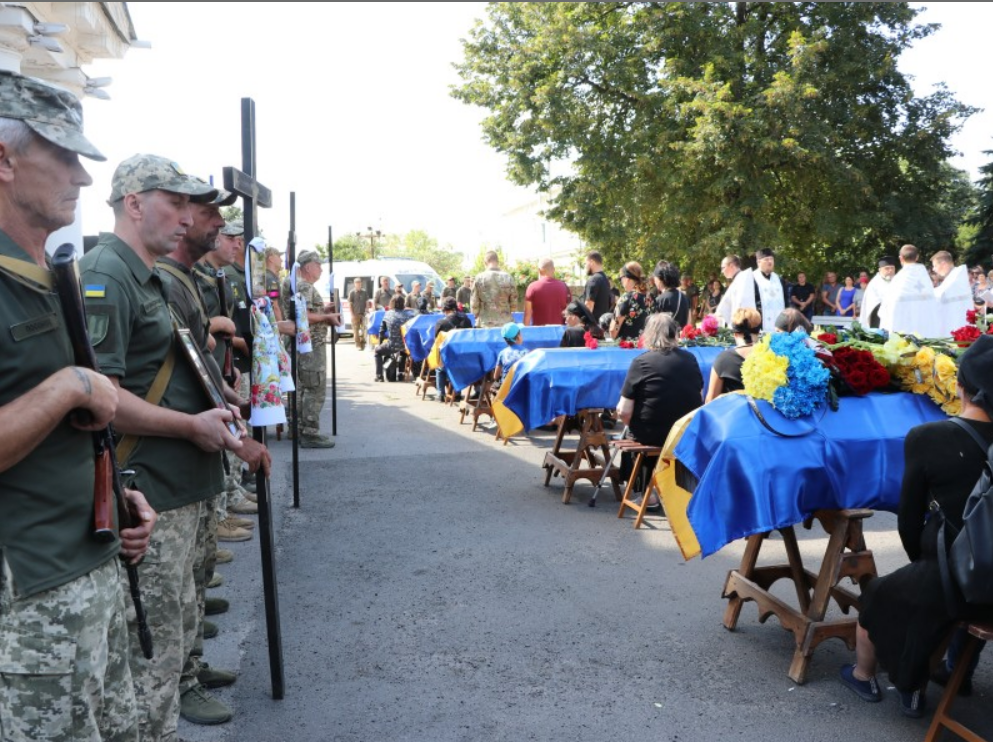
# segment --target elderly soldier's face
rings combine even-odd
[[[4,178],[11,177],[10,197],[31,228],[45,229],[49,233],[74,222],[81,187],[92,185],[92,179],[80,163],[78,155],[55,145],[36,135],[22,153],[16,155],[0,143],[5,163],[0,172]]]
[[[207,204],[191,204],[192,226],[187,230],[186,237],[187,242],[197,248],[201,256],[212,250],[217,241],[220,229],[225,223],[218,206]]]
[[[154,190],[136,194],[129,194],[126,198],[137,198],[140,220],[138,226],[143,244],[155,256],[168,255],[176,249],[193,223],[192,214],[188,195],[161,190]]]

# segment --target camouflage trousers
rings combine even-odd
[[[130,632],[130,664],[134,680],[142,742],[176,742],[179,713],[179,684],[183,669],[195,642],[197,629],[197,607],[194,577],[195,541],[204,503],[198,502],[175,509],[161,512],[152,535],[148,551],[139,568],[143,599],[153,640],[155,653],[152,660],[144,659],[139,645],[133,608],[129,608],[128,617]]]
[[[225,470],[224,489],[219,495],[211,500],[213,504],[218,522],[224,520],[227,516],[227,508],[245,500],[244,490],[241,486],[242,468],[243,462],[231,452],[226,450],[222,452],[227,462]]]
[[[315,345],[312,352],[298,357],[298,376],[299,382],[296,393],[297,407],[300,416],[298,422],[300,435],[320,436],[319,421],[321,412],[325,403],[327,391],[326,364],[326,345]]]
[[[193,574],[196,598],[196,630],[194,642],[183,668],[179,690],[180,694],[197,684],[197,676],[200,671],[203,652],[203,636],[205,608],[206,586],[212,578],[216,567],[217,533],[218,521],[214,498],[204,502],[197,528],[194,550]]]
[[[19,597],[6,561],[0,558],[0,738],[5,742],[138,742],[138,720],[132,677],[128,662],[128,636],[119,562],[116,558],[64,585],[31,596]]]

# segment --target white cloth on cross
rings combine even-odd
[[[888,331],[903,334],[915,334],[922,338],[936,338],[942,336],[939,318],[939,306],[931,279],[926,268],[918,263],[907,263],[894,277],[880,307],[880,327]]]
[[[966,324],[966,313],[970,310],[975,309],[972,290],[969,280],[967,267],[963,265],[952,269],[939,286],[935,288],[935,294],[940,306],[940,336],[950,336],[952,332]]]

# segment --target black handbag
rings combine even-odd
[[[948,605],[953,614],[957,614],[961,603],[956,594],[956,589],[966,603],[974,605],[993,605],[993,446],[987,447],[986,443],[973,428],[959,418],[952,418],[952,422],[965,429],[986,454],[987,458],[982,472],[966,502],[963,514],[963,528],[951,534],[951,545],[948,545],[947,531],[955,529],[944,518],[938,533],[938,557],[943,587]],[[932,508],[941,513],[940,506],[932,501]]]

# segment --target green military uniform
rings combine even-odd
[[[230,306],[238,335],[247,340],[252,334],[248,325],[249,317],[247,310],[250,304],[249,295],[245,278],[244,269],[232,264],[223,269],[227,278],[227,283],[230,288],[233,302]],[[234,355],[234,364],[242,374],[248,374],[251,363],[251,357],[246,358],[236,351]],[[242,390],[246,388],[248,384],[242,384]],[[247,399],[247,395],[243,393],[242,397]]]
[[[456,300],[467,312],[470,306],[472,289],[465,286],[460,286],[455,294]]]
[[[369,298],[368,293],[365,289],[359,289],[357,290],[353,288],[349,293],[347,299],[349,303],[351,312],[351,323],[354,341],[359,350],[364,350],[366,339],[366,315]]]
[[[0,473],[0,674],[0,733],[4,740],[60,740],[95,739],[137,742],[138,726],[131,673],[128,663],[128,640],[124,597],[118,560],[119,542],[99,543],[92,537],[94,464],[92,436],[62,419],[44,441],[17,464]],[[75,363],[60,305],[50,290],[25,286],[4,269],[0,269],[0,321],[6,328],[0,335],[0,405],[8,404],[56,372]],[[0,231],[0,255],[22,261],[31,260],[7,235]]]
[[[471,311],[475,314],[477,327],[496,327],[513,321],[513,313],[516,309],[517,301],[517,289],[515,280],[509,273],[495,268],[488,268],[476,276],[471,295]]]
[[[203,624],[205,612],[206,586],[213,576],[216,558],[218,516],[216,507],[218,498],[223,497],[228,475],[224,483],[214,497],[204,502],[197,525],[194,541],[193,573],[196,599],[196,622],[194,643],[186,659],[180,681],[180,695],[198,684],[197,676],[202,668],[203,640]],[[188,328],[207,361],[207,368],[219,390],[223,388],[220,367],[210,354],[208,343],[210,316],[205,296],[201,288],[203,276],[198,279],[195,271],[168,257],[157,260],[157,268],[162,276],[170,306],[180,325]],[[217,297],[215,279],[213,296]]]
[[[326,321],[309,324],[311,336],[312,348],[311,353],[297,353],[297,372],[298,382],[296,394],[299,432],[302,444],[307,438],[320,438],[319,418],[326,399],[326,372],[327,356],[325,347],[328,341],[329,325]],[[298,276],[296,285],[298,294],[304,298],[308,311],[314,313],[324,313],[324,301],[315,287]],[[291,300],[292,296],[288,275],[283,284],[283,309],[284,317],[288,316],[292,317],[295,310]]]
[[[387,310],[391,309],[391,303],[394,293],[391,289],[384,289],[381,287],[376,290],[373,299],[374,309],[378,309],[381,308]]]
[[[156,740],[174,735],[179,713],[179,678],[195,641],[197,630],[197,608],[193,570],[196,553],[194,542],[205,502],[222,490],[223,478],[220,454],[205,452],[187,439],[142,436],[126,464],[136,472],[135,483],[160,515],[145,558],[139,566],[148,617],[156,638],[156,655],[152,663],[141,656],[133,625],[130,661],[138,700],[142,739]],[[173,320],[168,305],[167,288],[158,270],[149,269],[130,247],[113,234],[102,234],[96,247],[80,261],[86,297],[90,333],[103,373],[119,378],[122,388],[144,399],[173,345]],[[213,407],[189,363],[174,349],[175,365],[159,406],[195,415]]]

